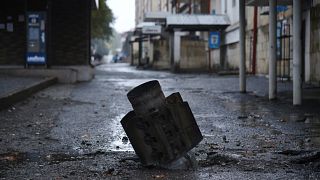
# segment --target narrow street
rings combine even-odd
[[[320,179],[320,120],[319,101],[306,101],[304,106],[298,107],[293,107],[291,94],[292,84],[288,82],[279,82],[278,87],[279,96],[278,100],[268,101],[268,80],[263,77],[252,76],[247,79],[249,93],[244,94],[238,93],[239,76],[219,76],[212,74],[174,74],[167,72],[140,70],[123,63],[118,64],[106,64],[96,67],[96,76],[92,81],[78,84],[58,84],[44,90],[6,110],[0,111],[0,179],[191,179]],[[136,86],[149,80],[159,80],[166,97],[174,92],[180,92],[184,100],[188,101],[203,135],[204,139],[193,151],[199,163],[199,167],[195,169],[187,169],[175,170],[156,167],[145,167],[141,165],[123,131],[120,121],[132,108],[126,96],[127,92]]]

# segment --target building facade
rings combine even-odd
[[[137,4],[143,4],[137,7],[137,23],[145,22],[147,12],[164,12],[174,14],[186,14],[195,15],[199,14],[222,15],[228,16],[231,24],[226,28],[220,30],[221,36],[221,43],[219,48],[211,49],[207,47],[209,31],[184,31],[181,35],[181,48],[179,49],[181,62],[197,69],[204,71],[210,70],[215,72],[222,71],[238,71],[239,67],[240,47],[240,32],[239,11],[240,7],[239,0],[215,0],[201,1],[179,0],[167,2],[163,1],[150,1],[136,0]],[[246,5],[245,12],[246,17],[245,36],[245,56],[246,72],[254,74],[265,75],[269,75],[269,45],[270,41],[269,32],[269,26],[270,22],[268,5],[265,1],[245,0]],[[319,8],[319,0],[309,0],[307,1],[302,1],[302,45],[303,49],[302,78],[304,82],[316,84],[320,84],[319,51],[318,40],[319,42],[319,15],[316,13]],[[276,49],[277,53],[276,58],[276,69],[278,78],[290,80],[293,79],[293,25],[294,27],[292,1],[283,0],[278,2],[276,18],[277,28]],[[159,40],[153,42],[153,62],[155,67],[168,67],[172,68],[173,62],[173,56],[171,44],[174,38],[170,37],[170,31],[163,25],[165,33]],[[206,50],[198,53],[198,48],[192,48],[188,41],[197,39],[197,42],[202,41],[197,47],[202,46]],[[202,54],[203,56],[194,58],[190,58],[190,51],[186,50],[188,48],[194,50],[194,54]],[[204,58],[206,63],[201,62]],[[185,59],[188,63],[183,62]],[[256,6],[252,5],[256,2]],[[182,67],[187,67],[183,64]],[[196,65],[203,64],[200,66]]]
[[[136,6],[135,13],[135,24],[138,25],[138,24],[143,22],[144,20],[145,14],[148,12],[170,12],[171,10],[171,0],[135,0],[135,8]]]
[[[200,16],[205,16],[215,12],[211,10],[211,4],[216,4],[215,0],[191,0],[163,1],[150,1],[136,0],[136,20],[137,26],[142,23],[145,23],[150,21],[158,25],[162,26],[162,31],[161,35],[157,37],[153,36],[150,40],[145,40],[141,48],[148,51],[150,67],[157,69],[172,69],[176,71],[201,71],[210,69],[208,45],[208,33],[209,27],[205,29],[197,27],[196,19],[200,20],[206,17],[197,17]],[[170,16],[177,16],[176,18],[180,18],[185,19],[186,23],[194,23],[187,27],[185,24],[170,24],[170,28],[167,27],[168,25],[166,18]],[[195,21],[188,22],[191,16]],[[184,29],[179,28],[180,25],[184,26]],[[174,42],[179,42],[175,46]]]
[[[1,71],[9,71],[13,69],[20,69],[27,68],[22,71],[27,74],[41,74],[40,71],[45,75],[52,74],[60,74],[53,71],[61,69],[72,69],[69,70],[77,73],[70,73],[75,75],[77,80],[90,80],[93,76],[90,64],[91,55],[90,54],[90,32],[91,12],[92,8],[96,8],[96,1],[88,0],[79,1],[75,0],[11,0],[1,2],[0,11],[0,61]]]
[[[269,7],[257,4],[257,7],[249,6],[246,7],[246,68],[248,73],[268,75],[269,71]],[[240,55],[239,46],[239,0],[228,0],[222,1],[216,0],[211,10],[217,13],[227,14],[230,19],[231,25],[226,30],[222,32],[222,43],[219,49],[213,50],[211,60],[213,69],[220,70],[237,70],[239,67],[239,59]],[[302,62],[303,60],[302,77],[303,81],[309,83],[319,84],[320,77],[319,74],[319,57],[318,53],[320,48],[316,46],[319,39],[318,23],[319,18],[316,12],[319,5],[319,0],[314,0],[312,1],[302,1],[302,40],[303,52]],[[287,79],[289,80],[293,78],[293,15],[292,2],[288,5],[278,5],[277,10],[277,77],[283,79]]]

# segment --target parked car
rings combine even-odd
[[[112,59],[113,62],[116,63],[119,61],[119,57],[118,54],[115,54]]]

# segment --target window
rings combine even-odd
[[[232,7],[235,7],[236,5],[236,0],[232,0]]]

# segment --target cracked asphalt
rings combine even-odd
[[[248,92],[244,94],[238,93],[238,76],[219,76],[212,74],[173,74],[169,72],[143,70],[139,70],[126,64],[103,64],[96,68],[96,75],[93,81],[69,85],[63,84],[54,85],[7,109],[0,111],[0,179],[7,179],[320,179],[320,102],[311,98],[305,98],[303,107],[292,107],[291,96],[292,83],[288,82],[279,82],[278,87],[279,98],[274,101],[267,100],[268,83],[266,78],[253,76],[248,77]],[[150,80],[158,80],[166,96],[176,92],[180,92],[184,100],[188,101],[204,137],[203,141],[192,151],[198,161],[199,167],[194,169],[175,170],[157,167],[143,167],[136,156],[129,142],[122,140],[126,136],[121,126],[120,121],[124,115],[132,109],[126,95],[134,87]]]

